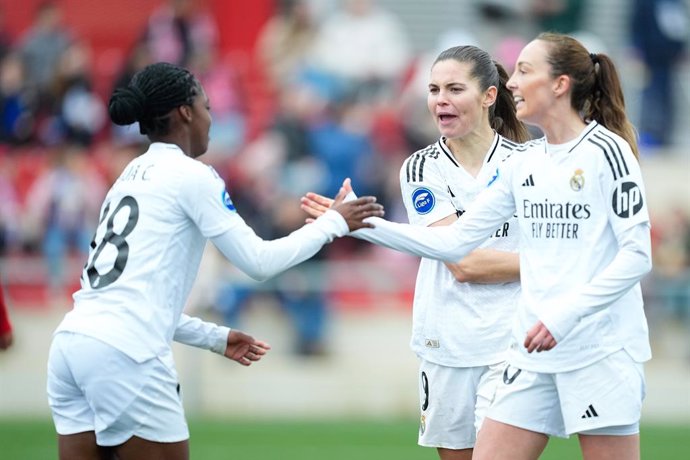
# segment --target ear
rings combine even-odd
[[[497,98],[498,90],[495,86],[490,86],[484,94],[482,104],[483,108],[488,108],[495,103]]]
[[[192,118],[192,110],[190,106],[188,105],[180,105],[177,109],[179,114],[180,114],[181,119],[185,122],[191,122]]]
[[[554,93],[557,98],[570,91],[571,81],[570,77],[567,75],[560,75],[554,79],[553,88]]]

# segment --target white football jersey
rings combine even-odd
[[[575,140],[560,146],[548,146],[544,139],[530,142],[521,147],[525,152],[511,157],[502,164],[492,185],[479,195],[464,215],[451,226],[426,228],[398,224],[375,218],[368,219],[376,228],[356,231],[354,235],[384,246],[423,256],[452,261],[467,254],[478,245],[506,219],[517,213],[520,233],[519,247],[522,290],[508,358],[514,366],[537,372],[563,372],[584,367],[620,349],[624,349],[639,363],[652,357],[639,280],[649,271],[651,254],[649,234],[649,218],[639,163],[625,140],[595,122],[591,122]],[[539,320],[543,322],[559,343],[547,352],[528,354],[523,345],[527,333]]]
[[[446,366],[467,367],[493,364],[504,360],[509,345],[510,333],[519,295],[520,283],[480,284],[458,282],[442,261],[425,258],[420,261],[414,296],[411,348],[422,359]],[[399,174],[402,194],[410,223],[417,225],[427,226],[452,215],[462,215],[480,191],[486,188],[496,177],[498,166],[515,151],[516,144],[496,134],[479,173],[474,177],[458,163],[442,138],[437,142],[411,155],[404,163]],[[518,231],[516,217],[511,217],[494,232],[480,247],[516,252],[518,247]]]
[[[227,328],[210,327],[181,313],[197,273],[205,244],[210,238],[229,260],[247,273],[258,278],[268,277],[313,255],[327,242],[347,232],[347,225],[337,212],[330,211],[315,222],[281,239],[265,241],[258,237],[237,213],[223,181],[211,167],[187,156],[175,145],[154,142],[147,152],[131,161],[109,191],[102,206],[100,220],[81,279],[81,288],[74,295],[74,308],[65,317],[56,331],[72,331],[95,337],[113,346],[140,362],[155,356],[169,356],[172,339],[211,350],[220,346],[218,342],[227,338]],[[204,337],[212,333],[217,336],[208,342]]]

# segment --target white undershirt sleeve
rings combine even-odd
[[[226,349],[228,336],[230,332],[230,328],[201,320],[201,319],[182,314],[179,321],[172,340],[180,343],[211,351],[223,355]]]
[[[589,282],[565,298],[565,305],[558,305],[553,308],[545,309],[545,313],[540,319],[557,341],[562,340],[577,324],[581,318],[606,308],[627,292],[647,274],[652,269],[650,227],[648,222],[642,222],[622,232],[618,237],[620,249],[617,255],[607,267]]]
[[[230,230],[210,239],[213,243],[224,255],[233,264],[249,276],[258,281],[263,281],[289,268],[302,262],[316,254],[322,247],[337,237],[345,236],[349,230],[348,226],[341,214],[333,210],[329,210],[312,223],[306,225],[284,237],[269,241],[261,239],[244,221],[235,225]]]

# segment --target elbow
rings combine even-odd
[[[648,274],[652,271],[653,265],[651,254],[647,253],[646,252],[643,256],[641,265],[641,269],[643,272],[643,276]]]

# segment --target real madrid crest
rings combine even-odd
[[[425,415],[422,415],[420,421],[420,434],[423,435],[425,431],[426,427],[426,420]]]
[[[573,175],[570,180],[570,185],[573,191],[581,191],[583,188],[585,183],[585,179],[583,175],[585,173],[580,169],[576,169]]]

